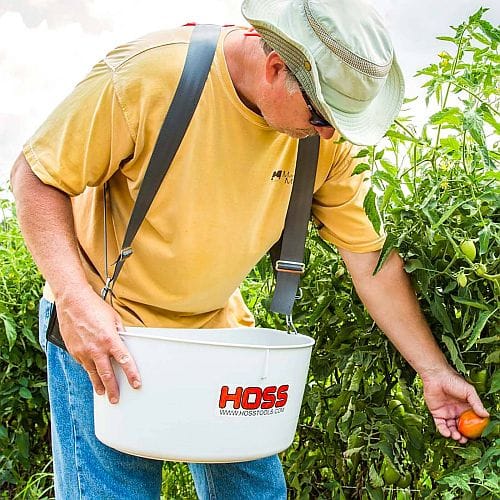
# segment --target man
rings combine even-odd
[[[236,287],[282,232],[291,186],[271,174],[278,169],[293,176],[298,138],[318,134],[322,137],[312,212],[325,239],[337,245],[365,306],[396,347],[422,377],[427,404],[442,435],[465,443],[456,426],[456,418],[466,407],[487,415],[475,391],[448,364],[425,323],[398,256],[394,253],[377,275],[371,276],[384,240],[374,230],[362,209],[366,185],[363,174],[351,175],[355,166],[352,145],[377,143],[399,111],[403,96],[403,81],[387,34],[375,12],[360,0],[244,0],[243,13],[255,30],[234,27],[224,28],[200,103],[168,174],[134,242],[134,254],[127,261],[113,292],[113,308],[98,296],[108,270],[104,270],[102,185],[108,181],[110,194],[107,244],[111,258],[117,255],[138,189],[183,65],[191,31],[189,27],[157,33],[112,51],[55,111],[28,142],[12,171],[12,184],[26,241],[49,286],[41,303],[41,342],[47,349],[57,498],[159,498],[162,463],[118,453],[95,440],[92,419],[92,388],[115,404],[120,396],[110,361],[112,357],[121,365],[132,388],[141,387],[140,373],[117,333],[124,325],[195,328],[248,326],[254,322]],[[286,499],[286,488],[277,456],[240,464],[190,464],[199,497],[205,499]],[[55,298],[61,331],[70,354],[43,340],[47,316]]]

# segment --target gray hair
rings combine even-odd
[[[287,74],[286,73],[285,87],[288,93],[291,95],[295,94],[299,89],[300,84],[296,78],[287,66],[285,66]],[[266,56],[270,54],[274,49],[262,38],[260,38],[261,47]]]

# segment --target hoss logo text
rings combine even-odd
[[[229,386],[222,386],[219,399],[219,408],[224,410],[229,402],[234,409],[241,409],[249,410],[262,409],[281,408],[285,406],[287,402],[289,385],[283,385],[279,386],[269,386],[264,388],[258,387],[250,387],[244,388],[240,386],[231,391]]]

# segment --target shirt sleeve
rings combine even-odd
[[[374,251],[382,248],[385,238],[385,234],[376,232],[363,207],[365,197],[370,187],[370,180],[368,172],[353,175],[354,170],[360,159],[354,157],[358,151],[350,144],[346,142],[334,145],[333,160],[323,180],[315,190],[312,209],[313,218],[318,228],[320,236],[327,241],[350,251],[360,253]],[[321,165],[319,169],[321,178]]]
[[[87,186],[97,186],[109,179],[118,168],[123,160],[134,154],[134,142],[113,84],[113,73],[103,61],[95,66],[91,72],[54,111],[23,147],[23,152],[35,175],[44,183],[57,188],[71,196],[75,196],[83,192]]]

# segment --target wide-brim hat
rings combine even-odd
[[[370,4],[362,0],[243,0],[242,14],[270,46],[279,54],[301,85],[318,111],[350,142],[361,145],[374,145],[381,139],[399,113],[404,98],[404,81],[401,70],[396,60],[389,35],[379,16]]]

